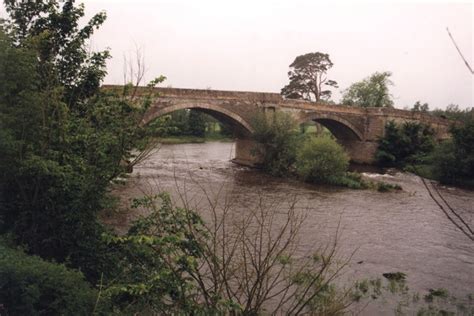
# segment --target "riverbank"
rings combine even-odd
[[[441,182],[440,177],[436,173],[435,167],[431,164],[418,164],[416,165],[409,165],[404,168],[403,167],[403,171],[413,173],[421,177],[439,182]],[[474,179],[463,179],[457,178],[454,183],[449,183],[449,185],[452,185],[462,189],[474,191]]]
[[[209,142],[213,141],[214,142],[232,142],[235,140],[231,137],[218,134],[210,134],[203,137],[184,135],[180,136],[176,136],[160,137],[159,142],[163,144],[195,144]]]

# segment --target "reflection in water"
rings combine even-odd
[[[297,207],[308,215],[301,239],[303,249],[312,249],[315,243],[322,243],[332,240],[339,223],[341,228],[340,247],[342,254],[349,255],[356,250],[349,267],[352,277],[380,277],[382,273],[400,271],[406,273],[410,288],[423,294],[430,288],[447,288],[451,294],[462,297],[474,292],[474,244],[453,225],[430,197],[418,177],[405,173],[387,174],[365,173],[370,177],[403,186],[403,192],[382,193],[366,190],[354,190],[310,185],[292,180],[271,177],[260,172],[233,164],[229,161],[233,156],[234,144],[214,142],[202,144],[165,145],[154,155],[135,168],[127,187],[120,192],[125,197],[136,196],[144,192],[169,191],[177,198],[177,192],[186,193],[186,198],[197,206],[204,201],[200,187],[204,187],[208,192],[232,194],[242,208],[254,202],[259,193],[263,193],[268,199],[281,200],[297,199]],[[451,188],[439,187],[440,191],[446,200],[461,213],[470,226],[474,228],[474,192]],[[127,219],[113,224],[123,229],[136,214],[129,213]],[[377,306],[376,313],[391,313],[394,307]]]

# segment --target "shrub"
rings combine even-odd
[[[20,250],[9,248],[0,239],[0,304],[8,316],[9,315],[88,315],[92,313],[97,294],[84,279],[82,273],[68,269],[62,264],[51,263],[34,256],[28,256]]]
[[[327,137],[322,137],[318,138],[310,137],[305,140],[297,154],[297,159],[295,165],[297,174],[303,178],[306,181],[314,183],[333,183],[344,177],[349,164],[349,158],[341,146],[332,139]]]
[[[122,236],[111,234],[104,234],[104,239],[110,246],[119,248],[123,256],[117,261],[117,265],[121,271],[120,277],[113,279],[104,292],[100,305],[112,306],[122,314],[132,315],[146,311],[159,315],[168,313],[185,314],[200,313],[201,305],[194,300],[196,293],[196,284],[191,277],[196,271],[196,263],[202,252],[200,240],[195,239],[193,233],[202,237],[203,223],[198,214],[187,209],[173,206],[169,194],[163,193],[157,196],[135,199],[132,208],[142,207],[151,211],[150,215],[136,220],[126,235]]]
[[[385,127],[385,132],[384,137],[379,140],[379,145],[376,154],[376,160],[380,166],[402,167],[408,163],[415,163],[422,162],[425,158],[434,148],[433,130],[429,126],[418,123],[406,122],[401,125],[397,125],[394,121],[389,121]]]
[[[397,184],[392,184],[383,182],[379,182],[378,184],[377,182],[377,191],[382,192],[388,192],[394,190],[401,190],[401,186]]]
[[[372,182],[367,181],[363,179],[361,174],[357,172],[347,172],[341,177],[331,179],[334,181],[330,184],[347,187],[353,189],[367,189],[371,188]]]
[[[254,139],[263,146],[260,149],[256,148],[256,155],[262,157],[262,168],[267,172],[275,176],[283,176],[289,174],[296,159],[296,152],[300,142],[297,123],[288,113],[277,112],[270,115],[262,114],[256,116],[253,123],[254,131]]]
[[[451,127],[452,140],[445,141],[438,146],[432,156],[434,173],[439,180],[444,183],[474,186],[474,120],[473,120],[460,127]]]

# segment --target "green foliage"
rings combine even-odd
[[[201,300],[203,294],[198,287],[194,276],[199,268],[198,260],[202,258],[204,247],[209,237],[206,233],[201,219],[197,213],[187,209],[173,206],[169,196],[164,193],[156,196],[134,199],[133,208],[145,208],[150,214],[135,221],[125,236],[119,236],[108,234],[103,236],[107,244],[118,248],[122,255],[118,263],[121,277],[108,284],[102,296],[104,306],[111,305],[117,312],[129,314],[145,311],[155,314],[172,314],[215,313],[221,311],[235,309],[217,296],[211,298],[215,302],[204,304]]]
[[[439,180],[444,183],[474,186],[474,119],[461,126],[453,126],[451,129],[452,139],[441,143],[436,149],[432,157],[434,173]]]
[[[232,127],[228,124],[227,123],[223,123],[219,122],[220,132],[221,135],[229,137],[232,137],[234,134]]]
[[[429,106],[426,102],[422,104],[421,103],[420,101],[416,101],[416,102],[411,110],[415,112],[428,112],[429,110]]]
[[[429,294],[425,295],[424,299],[428,302],[432,302],[435,297],[445,298],[449,298],[448,297],[449,294],[447,290],[443,288],[438,288],[440,289],[429,289]]]
[[[459,106],[456,104],[449,104],[446,108],[445,110],[437,109],[434,110],[429,113],[431,113],[436,116],[449,119],[458,121],[467,122],[471,120],[474,120],[474,108],[467,108],[463,110],[459,109]]]
[[[159,118],[149,123],[149,124],[156,132],[154,136],[159,137],[177,136],[182,135],[187,135],[188,129],[188,124],[189,110],[178,110]]]
[[[194,109],[184,109],[175,111],[165,116],[150,123],[152,128],[157,128],[156,137],[165,138],[177,139],[172,136],[182,137],[184,143],[187,138],[186,136],[213,138],[222,138],[232,136],[233,132],[232,128],[227,124],[219,122],[211,116]]]
[[[401,186],[400,186],[397,184],[392,184],[383,182],[379,182],[378,184],[377,182],[377,191],[382,192],[387,192],[395,190],[401,190]]]
[[[297,56],[291,65],[288,74],[290,80],[289,84],[282,88],[281,93],[284,97],[291,99],[304,99],[310,101],[314,101],[318,102],[322,99],[330,99],[332,92],[329,90],[323,90],[323,85],[337,88],[337,82],[333,80],[328,80],[326,76],[327,71],[332,68],[333,64],[329,57],[329,54],[318,52]]]
[[[190,135],[201,137],[205,136],[206,130],[206,122],[203,114],[195,110],[191,109],[189,115],[189,119],[188,126]]]
[[[345,105],[365,107],[393,107],[393,102],[392,97],[389,92],[389,86],[394,84],[390,81],[391,72],[376,72],[369,77],[353,84],[347,89],[344,91],[341,103]]]
[[[28,256],[20,250],[8,247],[5,242],[0,241],[0,309],[7,315],[91,315],[98,294],[84,279],[82,273],[68,269],[63,265],[47,262],[35,256]]]
[[[45,89],[59,85],[64,88],[63,101],[70,107],[82,108],[81,101],[95,94],[100,87],[100,83],[106,74],[105,67],[106,61],[109,57],[109,51],[94,52],[90,53],[87,46],[87,41],[104,22],[106,18],[105,12],[97,13],[86,24],[80,21],[85,14],[83,4],[75,5],[75,0],[57,1],[31,1],[27,2],[15,0],[5,0],[4,4],[9,17],[3,24],[16,47],[29,47],[33,45],[37,53],[38,85]]]
[[[420,293],[410,291],[407,285],[406,274],[399,272],[394,273],[385,273],[383,274],[387,281],[381,280],[380,278],[372,279],[365,279],[356,282],[354,287],[349,291],[353,298],[357,302],[364,298],[381,299],[385,302],[389,300],[398,300],[398,306],[395,310],[395,315],[417,315],[424,316],[447,315],[471,315],[474,310],[474,306],[468,302],[457,301],[457,298],[449,295],[448,291],[444,289],[430,289],[428,293],[424,296],[424,300],[420,302]],[[410,310],[403,310],[408,307]]]
[[[434,173],[434,168],[432,164],[434,155],[439,148],[439,144],[438,146],[436,146],[434,151],[430,154],[420,163],[413,164],[405,166],[403,170],[407,172],[410,172],[418,175],[424,178],[431,179],[437,179],[437,178]]]
[[[428,126],[420,123],[406,122],[400,126],[390,120],[385,127],[385,131],[384,136],[380,139],[376,155],[376,159],[379,165],[384,166],[391,166],[402,167],[409,163],[417,163],[423,161],[429,153],[433,150],[434,146],[433,130]]]
[[[333,181],[330,184],[341,186],[353,189],[371,189],[372,187],[372,182],[367,181],[363,179],[361,174],[356,172],[347,172],[342,176],[337,178],[333,177],[329,180]]]
[[[13,232],[17,242],[26,245],[28,253],[66,263],[70,266],[80,268],[90,280],[98,280],[102,271],[112,275],[114,255],[100,239],[104,229],[95,216],[107,203],[107,192],[110,182],[127,171],[124,161],[135,159],[131,150],[143,148],[150,132],[139,125],[143,115],[150,103],[151,96],[145,96],[138,101],[132,99],[127,86],[121,93],[111,92],[97,93],[98,81],[105,72],[102,62],[95,63],[85,58],[74,59],[72,49],[76,49],[76,55],[82,55],[85,50],[84,41],[91,33],[90,24],[80,31],[76,29],[82,10],[71,7],[73,2],[67,1],[63,4],[64,13],[56,13],[56,3],[49,6],[34,2],[19,4],[11,0],[7,7],[14,23],[24,14],[30,23],[26,26],[21,24],[8,24],[10,31],[9,36],[0,31],[0,131],[0,186],[2,201],[0,205],[0,232]],[[63,73],[62,68],[69,57],[73,72]],[[70,78],[74,73],[78,76],[71,84]],[[47,37],[46,31],[54,34]],[[90,21],[95,25],[99,21]],[[67,20],[62,22],[54,19]]]
[[[262,158],[262,166],[265,171],[273,175],[278,176],[288,175],[291,171],[292,167],[296,160],[296,150],[299,146],[300,140],[296,122],[289,114],[279,112],[267,114],[259,114],[255,116],[253,124],[254,130],[254,139],[261,144],[261,148],[255,148],[256,155]]]
[[[315,183],[333,183],[344,176],[349,164],[349,157],[342,147],[329,137],[307,137],[298,150],[295,166],[297,174],[305,180],[305,181]]]
[[[259,114],[254,121],[254,139],[260,144],[254,150],[256,155],[262,159],[261,165],[264,171],[276,176],[297,176],[308,182],[315,183],[323,183],[357,189],[378,188],[377,184],[363,180],[360,174],[347,172],[349,157],[342,147],[329,135],[316,136],[311,133],[300,133],[296,123],[290,114],[277,112],[269,114]]]

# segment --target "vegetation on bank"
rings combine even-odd
[[[4,240],[0,240],[0,313],[7,315],[34,315],[38,314],[53,315],[89,315],[93,313],[94,307],[98,294],[97,289],[86,281],[82,273],[68,268],[64,265],[46,261],[38,257],[25,254],[23,250],[9,244]]]
[[[233,142],[234,140],[233,138],[220,134],[207,134],[203,137],[191,136],[165,136],[157,138],[157,141],[162,144],[176,144],[203,143],[212,141],[221,142]]]
[[[397,167],[417,174],[423,177],[437,180],[445,184],[457,185],[469,187],[474,187],[474,120],[469,117],[471,112],[467,111],[463,121],[451,126],[450,131],[452,138],[438,144],[434,139],[433,132],[429,127],[419,123],[407,122],[400,125],[390,122],[385,126],[385,136],[379,140],[379,145],[376,156],[379,165],[383,167]]]
[[[194,137],[201,138],[212,137],[216,138],[220,136],[223,137],[232,137],[233,134],[232,127],[227,124],[221,122],[209,115],[201,112],[195,109],[185,109],[181,110],[178,110],[161,117],[161,121],[152,124],[158,124],[161,128],[156,136],[165,138],[168,137]]]
[[[384,137],[379,140],[379,145],[375,157],[378,164],[385,167],[402,167],[409,164],[419,163],[425,161],[428,154],[433,150],[435,145],[434,132],[430,127],[416,122],[406,122],[399,126],[391,120],[385,127]]]
[[[342,147],[337,143],[331,135],[324,132],[318,135],[310,133],[301,133],[305,128],[301,129],[289,114],[278,112],[269,115],[263,114],[257,115],[253,124],[254,128],[254,139],[260,144],[255,150],[254,154],[262,159],[261,166],[264,171],[275,176],[285,176],[296,177],[310,183],[319,184],[327,184],[347,187],[355,189],[374,189],[383,192],[401,188],[397,185],[392,185],[381,182],[374,182],[363,179],[360,174],[348,172],[349,157]]]

